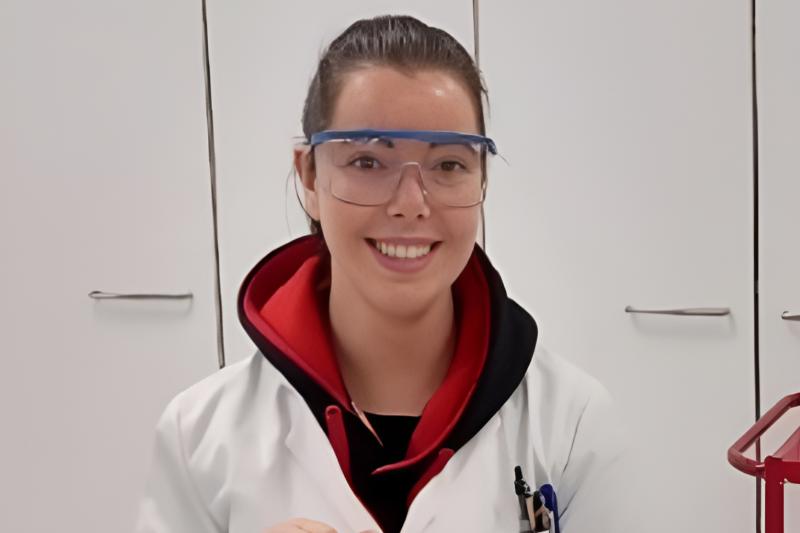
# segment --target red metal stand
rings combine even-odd
[[[783,398],[765,414],[739,439],[728,450],[728,462],[742,472],[763,479],[766,485],[765,494],[765,533],[784,533],[784,482],[800,483],[800,427],[797,428],[777,452],[765,458],[764,462],[758,462],[744,456],[744,452],[758,439],[789,409],[800,406],[800,392]]]

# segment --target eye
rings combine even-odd
[[[449,161],[444,161],[440,163],[442,170],[447,171],[451,171],[458,170],[458,167],[461,167],[461,169],[466,170],[466,167],[458,161],[447,160]]]
[[[367,170],[372,169],[376,169],[381,165],[376,158],[366,156],[362,156],[353,160],[350,164],[358,168]]]

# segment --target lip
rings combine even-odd
[[[371,239],[365,239],[365,243],[370,249],[379,264],[385,268],[392,271],[402,273],[413,273],[421,271],[430,263],[438,249],[438,245],[440,241],[417,239],[408,239],[406,242],[413,245],[421,242],[432,245],[430,252],[422,257],[411,259],[406,258],[402,259],[388,257],[377,250]],[[405,244],[402,240],[383,240],[380,242]]]

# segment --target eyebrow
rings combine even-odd
[[[440,143],[430,142],[430,148],[435,148],[439,146],[459,146],[471,153],[476,153],[474,152],[478,151],[471,148],[472,144],[470,143]],[[466,148],[469,144],[470,148]]]
[[[443,146],[458,147],[472,154],[480,151],[473,148],[472,149],[473,143],[444,143],[430,142],[428,146],[432,149]],[[377,142],[385,145],[389,148],[394,148],[396,145],[390,137],[378,137],[366,138],[370,143]],[[357,144],[350,140],[346,140],[346,144]]]
[[[390,148],[394,148],[395,143],[393,142],[391,138],[387,137],[365,137],[361,138],[364,139],[370,144],[374,142],[378,142],[386,145]],[[359,144],[356,139],[347,139],[344,143],[351,144]]]

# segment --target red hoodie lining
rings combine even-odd
[[[353,412],[333,351],[330,331],[326,323],[327,291],[317,291],[317,282],[327,264],[315,252],[320,248],[317,239],[308,239],[286,249],[269,261],[256,273],[245,294],[245,313],[256,328],[280,350],[339,402],[344,409]],[[424,409],[419,423],[411,439],[406,457],[403,461],[380,467],[375,473],[398,469],[417,463],[441,445],[458,420],[473,392],[486,360],[489,338],[490,311],[488,284],[475,253],[454,285],[458,330],[456,349],[446,377]]]
[[[304,346],[297,343],[297,338],[302,339],[305,334],[302,330],[303,323],[319,328],[319,316],[318,309],[308,307],[308,298],[299,299],[283,289],[287,286],[286,280],[297,279],[298,274],[308,274],[321,259],[317,253],[320,245],[318,239],[309,238],[292,245],[272,258],[255,274],[245,290],[243,301],[245,315],[255,328],[279,350],[296,364],[345,409],[352,412],[349,397],[338,370],[338,366],[330,350],[330,342],[315,347],[312,352],[295,350],[295,346]],[[276,306],[275,312],[268,315],[264,315],[265,303],[274,302],[287,306],[283,308]],[[297,315],[286,311],[291,310],[296,311],[298,307],[302,309],[303,322],[294,320]],[[299,353],[324,354],[310,359],[303,357]],[[282,295],[279,301],[274,298]],[[284,337],[283,332],[289,333]]]
[[[447,448],[442,448],[437,455],[431,464],[413,486],[408,495],[406,501],[406,507],[409,507],[418,494],[427,484],[430,480],[441,472],[447,463],[454,454],[454,450]]]
[[[349,447],[347,435],[340,408],[334,405],[327,407],[325,413],[328,437],[334,449],[334,452],[338,459],[346,479],[352,488],[352,476],[350,464]]]

